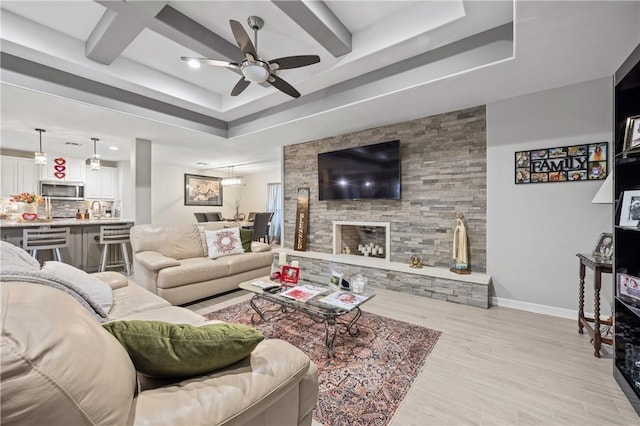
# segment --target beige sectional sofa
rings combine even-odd
[[[152,379],[138,374],[126,350],[101,324],[95,313],[66,292],[30,278],[16,279],[5,270],[11,256],[5,256],[8,243],[0,242],[2,249],[1,299],[0,305],[2,341],[0,348],[2,386],[0,420],[3,425],[47,424],[52,425],[108,424],[117,425],[310,425],[318,389],[316,368],[306,355],[286,342],[274,339],[261,341],[249,356],[229,366],[209,373],[182,379]],[[209,323],[201,316],[184,308],[173,306],[114,271],[91,275],[109,284],[114,298],[103,321],[126,320],[153,320],[199,326]],[[39,265],[30,266],[37,272]]]
[[[150,291],[175,305],[183,304],[236,289],[241,282],[268,275],[273,261],[272,251],[250,252],[209,259],[205,231],[238,226],[235,222],[208,222],[210,223],[169,225],[163,224],[147,224],[134,226],[131,230],[131,244],[133,249],[135,281]]]

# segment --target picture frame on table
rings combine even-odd
[[[640,115],[629,117],[627,119],[622,152],[629,152],[633,151],[640,150]]]
[[[623,273],[618,273],[617,276],[618,296],[623,296],[636,302],[640,302],[640,277],[637,277]]]
[[[618,225],[625,227],[638,227],[640,223],[640,190],[629,190],[623,192]]]
[[[208,176],[188,174],[184,174],[184,183],[185,187],[184,198],[184,206],[223,206],[223,188],[221,184],[221,178]]]
[[[612,233],[601,233],[597,241],[593,251],[593,256],[605,259],[611,259],[613,252],[613,237]]]
[[[300,268],[288,265],[283,265],[280,276],[282,283],[286,283],[295,285],[298,283],[300,272]]]

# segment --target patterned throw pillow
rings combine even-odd
[[[205,231],[205,233],[208,249],[208,257],[214,259],[229,255],[245,253],[244,252],[240,236],[239,228],[227,228],[214,231]]]

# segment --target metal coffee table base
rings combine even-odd
[[[249,302],[255,313],[251,318],[251,324],[256,324],[267,321],[265,314],[268,312],[277,312],[288,313],[296,311],[302,312],[315,322],[324,324],[325,332],[324,340],[327,353],[327,357],[335,357],[335,351],[334,344],[337,333],[344,334],[348,334],[353,337],[359,335],[360,331],[356,323],[361,318],[362,314],[361,308],[357,307],[350,311],[324,312],[314,310],[311,304],[308,309],[298,305],[284,301],[275,301],[263,298],[259,295],[254,295]],[[259,299],[279,306],[279,308],[272,310],[263,310],[254,302]],[[352,318],[348,321],[338,321],[339,318],[348,314],[354,314]]]

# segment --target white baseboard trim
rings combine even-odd
[[[577,320],[578,316],[578,311],[569,309],[520,301],[510,299],[495,297],[495,296],[491,298],[491,305],[519,310],[546,315],[573,320]],[[608,313],[604,314],[601,312],[600,318],[603,320],[608,318]],[[586,316],[593,317],[593,313],[584,312]]]

